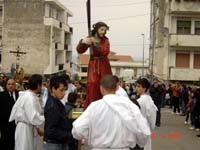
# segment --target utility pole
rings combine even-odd
[[[152,52],[151,57],[152,55],[151,62],[151,75],[150,73],[151,84],[153,81],[153,74],[154,60],[155,46],[155,42],[156,38],[155,40],[156,29],[155,31],[156,27],[156,5],[158,5],[156,2],[156,0],[152,0],[153,14],[153,21],[152,26],[153,24],[153,33],[152,37],[153,35],[152,39],[153,37],[152,42]]]
[[[142,64],[142,77],[144,77],[144,43],[145,35],[143,33],[141,34],[143,38],[143,51]]]

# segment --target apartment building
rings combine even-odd
[[[189,82],[194,81],[200,81],[200,6],[200,0],[151,0],[151,15],[150,38],[150,69],[153,75],[165,81],[185,81]]]
[[[46,75],[50,75],[65,72],[66,69],[70,67],[70,62],[72,58],[72,47],[71,43],[73,28],[69,26],[68,22],[68,18],[73,16],[71,11],[69,10],[57,0],[29,0],[25,1],[17,0],[5,0],[3,10],[3,33],[2,40],[3,38],[2,57],[2,73],[9,73],[12,64],[17,64],[24,69],[26,74],[30,74],[37,73]],[[16,52],[16,51],[24,53],[22,54]]]
[[[1,73],[1,69],[2,57],[2,29],[3,15],[3,0],[0,0],[0,71]]]

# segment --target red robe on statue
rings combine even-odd
[[[107,74],[112,74],[111,67],[109,62],[108,55],[110,51],[110,46],[108,38],[104,37],[101,39],[100,46],[100,47],[91,46],[92,55],[91,53],[90,55],[90,59],[88,67],[87,89],[87,91],[86,100],[84,106],[86,109],[92,101],[98,100],[102,98],[102,95],[100,91],[100,81],[101,77]],[[84,53],[90,46],[85,44],[83,44],[80,42],[77,47],[77,52],[80,54]]]

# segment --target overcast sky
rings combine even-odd
[[[92,24],[93,24],[99,21],[103,21],[109,25],[110,29],[107,33],[107,37],[109,38],[110,42],[111,50],[118,54],[127,55],[131,55],[134,60],[142,60],[143,39],[141,34],[144,33],[145,35],[145,58],[149,58],[149,37],[150,15],[150,0],[91,0],[91,20]],[[77,53],[75,49],[76,45],[80,39],[86,37],[88,32],[87,27],[86,0],[58,0],[62,3],[73,13],[73,17],[69,18],[69,25],[73,27],[73,40],[72,44],[73,48],[73,56],[77,56]]]

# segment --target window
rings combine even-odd
[[[200,69],[200,54],[194,54],[194,68],[196,69]]]
[[[195,34],[200,35],[200,21],[195,21]]]
[[[191,34],[191,21],[177,20],[177,34]]]
[[[87,67],[82,67],[82,72],[87,72]]]
[[[0,65],[2,62],[2,56],[1,58],[2,54],[0,50]]]
[[[176,56],[176,67],[181,68],[189,68],[190,62],[190,54],[186,53],[177,53]]]

